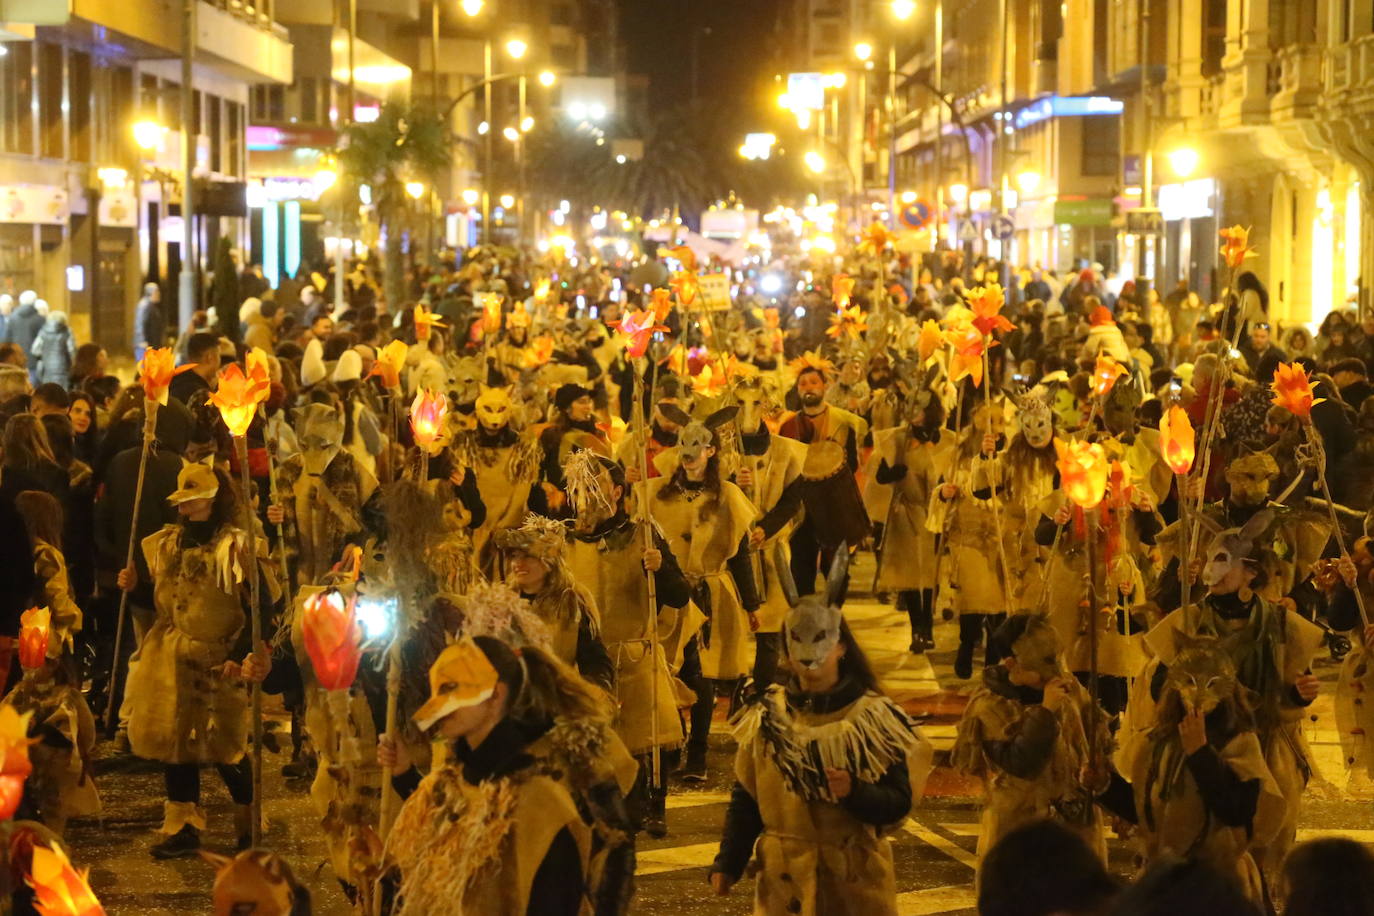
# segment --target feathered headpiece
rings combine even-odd
[[[828,383],[833,378],[836,372],[836,368],[833,362],[821,356],[818,351],[805,351],[801,356],[789,361],[789,367],[795,376],[799,377],[804,371],[813,370],[819,372]]]
[[[567,532],[565,527],[558,521],[529,512],[519,528],[507,529],[499,532],[496,537],[497,547],[503,550],[520,550],[540,560],[552,562],[561,558],[566,542]]]

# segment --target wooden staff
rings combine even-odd
[[[648,599],[648,625],[651,660],[650,669],[650,738],[652,746],[650,760],[650,787],[657,786],[661,775],[661,755],[658,730],[658,693],[657,662],[660,649],[657,622],[657,597],[655,573],[645,568]],[[637,438],[636,457],[640,479],[641,507],[643,518],[643,548],[646,552],[654,549],[653,528],[648,479],[648,426],[643,409],[644,389],[644,372],[635,365],[633,394],[637,424]]]
[[[252,644],[252,652],[256,653],[262,641],[261,622],[259,610],[259,575],[257,560],[255,515],[252,504],[252,483],[249,470],[247,440],[246,435],[233,437],[240,471],[246,546],[246,574],[249,580],[249,610]],[[263,740],[261,684],[254,679],[250,686],[253,745],[251,757],[253,796],[250,808],[252,845],[256,847],[260,844],[262,828],[262,744]]]
[[[1085,516],[1087,567],[1085,575],[1088,604],[1089,666],[1089,678],[1088,689],[1090,697],[1088,732],[1088,747],[1090,768],[1095,769],[1097,762],[1097,730],[1099,718],[1099,680],[1098,665],[1100,604],[1097,589],[1097,554],[1098,510],[1087,511],[1076,507],[1074,511]]]
[[[1326,458],[1323,444],[1309,417],[1305,430],[1308,442],[1315,454],[1319,481],[1339,551],[1343,557],[1349,557],[1343,530],[1335,511],[1335,505],[1330,492],[1326,474]],[[1368,627],[1371,622],[1366,608],[1362,590],[1357,582],[1355,587],[1351,589],[1354,594],[1363,627]]]
[[[287,529],[285,521],[277,525],[277,537],[278,545],[276,553],[278,569],[281,582],[289,597],[292,592],[285,542]],[[264,439],[268,455],[268,470],[269,504],[278,505],[278,491],[275,471],[277,442],[275,438],[264,435]]]
[[[138,526],[148,461],[155,435],[156,418],[159,402],[145,397],[145,418],[140,458],[137,474],[134,501],[124,568],[134,567],[135,551],[138,546]],[[113,738],[117,727],[117,718],[115,706],[121,660],[121,651],[128,610],[129,591],[121,589],[114,648],[104,716],[104,728],[107,739]]]
[[[998,554],[1002,577],[1002,588],[1004,595],[1006,613],[1011,613],[1012,607],[1009,564],[1006,555],[998,492],[998,485],[1002,483],[1002,474],[999,466],[996,480],[990,484],[990,500],[993,514]],[[982,355],[984,392],[986,406],[991,410],[993,406],[987,339],[985,335],[985,344]]]

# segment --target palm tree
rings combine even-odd
[[[404,297],[401,236],[413,212],[413,203],[406,190],[406,183],[418,180],[431,186],[448,166],[451,153],[448,131],[442,119],[430,106],[385,103],[375,121],[351,124],[344,129],[336,155],[340,168],[339,192],[345,201],[357,200],[360,187],[367,184],[384,238],[383,257],[384,294],[391,308],[398,309]]]

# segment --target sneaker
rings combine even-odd
[[[151,847],[150,852],[153,857],[161,860],[187,857],[197,854],[201,844],[198,830],[187,823],[176,833]]]
[[[679,778],[685,782],[704,783],[707,777],[707,755],[705,747],[688,746],[685,762],[678,772]]]

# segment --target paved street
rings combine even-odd
[[[104,829],[93,822],[76,823],[68,830],[74,861],[92,869],[92,882],[110,914],[182,914],[208,911],[211,871],[199,858],[161,864],[146,854],[161,816],[161,771],[148,766],[102,774],[100,786],[107,805]],[[732,752],[721,709],[713,740],[710,781],[702,788],[676,791],[669,801],[670,837],[641,843],[636,913],[668,912],[701,916],[736,916],[750,912],[752,885],[746,878],[726,900],[709,896],[704,870],[714,856],[729,787]],[[900,906],[903,916],[973,913],[972,867],[978,832],[977,787],[940,766],[932,776],[922,805],[893,837]],[[956,684],[951,669],[956,628],[947,622],[936,629],[941,650],[923,658],[908,655],[905,617],[891,608],[863,599],[851,602],[846,614],[893,694],[912,712],[925,717],[925,730],[940,752],[949,748],[968,687]],[[297,875],[312,889],[317,915],[350,913],[326,864],[319,829],[303,787],[288,790],[278,773],[284,757],[267,755],[267,844],[286,855]],[[1333,831],[1374,843],[1374,806],[1345,794],[1345,776],[1329,725],[1336,666],[1327,661],[1317,670],[1325,683],[1308,734],[1324,774],[1341,786],[1340,792],[1318,785],[1307,793],[1303,838]],[[206,771],[203,781],[211,819],[208,845],[224,851],[232,842],[227,797],[213,772]],[[1125,843],[1113,842],[1113,867],[1126,875],[1131,869],[1130,852]],[[868,581],[861,562],[855,572],[855,583]]]

